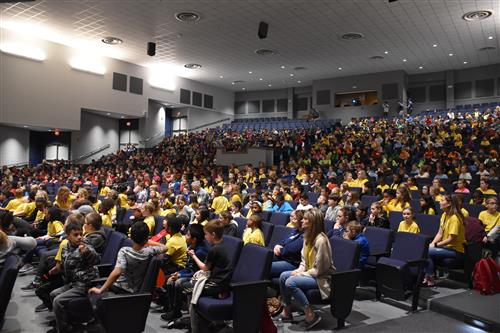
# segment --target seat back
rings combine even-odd
[[[155,235],[159,233],[163,228],[163,224],[164,218],[163,216],[154,216],[155,224],[154,232],[152,233]]]
[[[253,244],[248,244],[243,247],[232,276],[232,282],[242,282],[257,281],[267,279],[270,271],[273,253],[270,249]]]
[[[440,216],[438,215],[416,214],[415,217],[416,222],[419,227],[420,231],[420,233],[429,237],[434,238],[438,231],[439,231],[440,221]]]
[[[157,277],[159,272],[161,261],[159,257],[158,256],[154,256],[150,259],[140,290],[140,292],[145,293],[152,293],[156,285]]]
[[[275,225],[273,231],[272,236],[270,240],[267,244],[267,248],[273,249],[275,245],[279,244],[291,233],[293,229],[292,228],[288,228],[282,225]]]
[[[332,250],[332,260],[337,272],[340,272],[354,269],[358,266],[360,250],[360,244],[352,240],[348,240],[338,237],[330,237],[330,243]]]
[[[398,212],[392,211],[389,213],[389,217],[390,229],[393,231],[397,231],[400,223],[403,219],[402,212]]]
[[[5,260],[2,268],[0,274],[0,329],[2,328],[4,316],[8,306],[11,296],[12,292],[18,273],[18,268],[21,261],[19,257],[15,255],[8,255]]]
[[[133,210],[129,209],[127,209],[121,221],[118,222],[123,223],[127,225],[131,225],[132,224],[134,220],[129,219],[131,218],[133,214]]]
[[[361,198],[361,205],[364,207],[370,207],[372,203],[378,201],[379,199],[379,197],[374,195],[363,195]]]
[[[150,293],[139,293],[137,294],[133,294],[109,296],[99,299],[97,306],[97,314],[99,318],[99,322],[107,333],[120,333],[124,332],[133,333],[139,333],[145,331],[146,322],[152,298]]]
[[[262,217],[263,221],[267,221],[266,222],[270,221],[271,216],[271,212],[269,211],[263,211],[258,214]]]
[[[316,204],[318,199],[320,195],[320,193],[316,192],[308,192],[308,196],[310,204],[314,205]]]
[[[261,229],[264,235],[264,241],[266,246],[270,241],[273,233],[274,227],[274,225],[270,223],[266,222],[262,222]]]
[[[401,260],[404,261],[409,261],[422,259],[426,259],[428,254],[428,247],[430,242],[430,238],[425,235],[402,232],[395,233],[394,241],[390,258]]]
[[[368,241],[370,250],[370,255],[376,254],[378,253],[389,252],[391,248],[392,242],[392,231],[388,229],[369,226],[364,229],[364,235]]]
[[[479,213],[487,209],[482,205],[466,204],[464,204],[463,207],[468,211],[470,216],[475,217],[477,218],[479,215]]]
[[[324,232],[327,233],[332,229],[335,223],[335,221],[326,219],[324,221]]]
[[[114,265],[115,264],[118,252],[121,247],[126,236],[121,233],[112,231],[108,239],[106,247],[103,252],[101,258],[101,264],[110,264]]]
[[[234,267],[238,261],[243,245],[243,241],[240,239],[235,237],[224,235],[223,238],[223,243],[228,255],[231,262],[231,266]]]
[[[106,239],[106,247],[110,239],[111,235],[111,233],[115,230],[112,228],[103,226],[102,229],[104,231]]]
[[[290,214],[286,214],[279,212],[272,212],[270,220],[270,223],[277,225],[286,226],[288,223],[290,218]]]
[[[248,220],[243,217],[236,217],[234,220],[237,222],[238,226],[238,236],[240,237],[242,236],[244,231],[246,227],[247,221]]]

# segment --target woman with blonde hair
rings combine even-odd
[[[283,299],[283,312],[281,316],[282,320],[288,322],[292,322],[292,316],[290,308],[292,297],[300,304],[304,311],[305,315],[305,329],[309,330],[320,322],[321,318],[318,314],[314,313],[304,292],[306,290],[319,288],[322,299],[327,299],[330,294],[330,276],[335,270],[332,261],[332,251],[329,240],[324,232],[323,215],[319,209],[315,208],[304,213],[302,228],[304,231],[304,241],[301,256],[301,262],[298,268],[292,271],[285,271],[280,276],[280,289]]]
[[[71,205],[75,198],[71,193],[69,188],[65,186],[61,186],[63,187],[60,187],[57,193],[54,204],[55,205],[62,209],[66,209],[67,210],[71,208]]]

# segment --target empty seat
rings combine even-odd
[[[270,223],[277,225],[286,226],[288,223],[290,218],[290,214],[286,214],[279,212],[272,212],[270,220]]]

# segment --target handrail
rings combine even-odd
[[[30,164],[30,162],[28,161],[24,162],[21,162],[13,164],[6,165],[8,168],[13,167],[17,167],[15,168],[25,166],[27,165],[28,167]]]
[[[90,152],[82,155],[80,156],[76,159],[72,160],[73,163],[86,159],[104,150],[109,148],[111,145],[109,144],[107,144]]]
[[[230,120],[232,119],[228,117],[229,118],[220,119],[220,120],[209,123],[202,125],[198,126],[188,130],[188,132],[191,132],[196,130],[199,129],[209,126],[213,125]]]
[[[165,132],[163,131],[159,131],[161,132],[158,132],[147,138],[143,140],[139,140],[139,143],[146,143],[157,137],[162,136],[160,135],[164,135]]]

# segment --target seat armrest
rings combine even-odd
[[[240,282],[231,283],[230,285],[232,289],[236,289],[245,287],[258,286],[264,285],[266,286],[270,284],[272,282],[268,280],[257,280],[259,281]]]
[[[114,268],[114,265],[108,264],[98,264],[100,265],[96,265],[98,269],[100,278],[101,277],[105,277],[109,276],[109,275]]]
[[[91,280],[92,287],[93,286],[95,286],[101,284],[101,285],[104,284],[107,279],[107,277],[101,277]]]
[[[419,259],[417,260],[412,260],[407,262],[408,265],[411,266],[424,266],[427,262],[427,260],[425,259]]]
[[[391,252],[389,251],[385,251],[383,252],[379,252],[370,254],[370,256],[373,256],[378,258],[376,259],[380,258],[378,257],[389,256]]]

